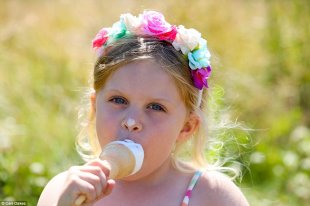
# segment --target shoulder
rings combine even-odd
[[[38,202],[37,206],[50,206],[55,205],[58,200],[60,191],[60,189],[65,182],[67,177],[67,171],[64,171],[53,177],[47,184],[43,190],[38,201]]]
[[[193,192],[191,201],[191,205],[199,205],[203,202],[205,206],[247,206],[249,205],[246,199],[240,189],[226,176],[218,172],[210,171],[206,171],[200,178],[198,182],[196,187]]]

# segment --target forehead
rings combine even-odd
[[[181,101],[179,91],[172,76],[161,68],[161,66],[155,62],[155,60],[147,59],[149,60],[138,60],[122,66],[112,73],[110,77],[108,78],[103,90],[107,91],[115,89],[123,92],[132,93],[139,93],[148,96],[161,97],[161,96],[173,98],[177,101]]]

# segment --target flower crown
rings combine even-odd
[[[143,35],[155,37],[161,40],[171,43],[176,50],[182,52],[188,60],[193,80],[194,86],[200,90],[204,87],[208,88],[207,80],[211,73],[210,59],[211,55],[207,47],[207,41],[201,37],[201,33],[194,29],[186,29],[183,25],[178,26],[172,25],[165,21],[163,14],[153,11],[145,11],[137,17],[129,13],[123,14],[120,17],[120,21],[114,23],[111,28],[102,28],[95,37],[92,42],[93,47],[101,54],[104,48],[111,43],[126,36],[133,35]]]

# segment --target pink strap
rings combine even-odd
[[[189,201],[191,197],[192,193],[192,191],[198,181],[198,180],[202,174],[202,172],[200,171],[196,171],[194,175],[191,180],[186,192],[183,200],[181,206],[187,206],[189,205]]]

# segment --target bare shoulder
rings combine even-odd
[[[203,176],[201,176],[193,192],[191,201],[191,205],[219,206],[247,206],[249,205],[245,197],[241,191],[229,178],[222,174],[217,172],[205,172]]]
[[[63,171],[65,172],[60,173],[51,179],[45,187],[40,196],[37,206],[51,206],[55,205],[58,200],[60,191],[66,180],[67,176],[67,171]]]

